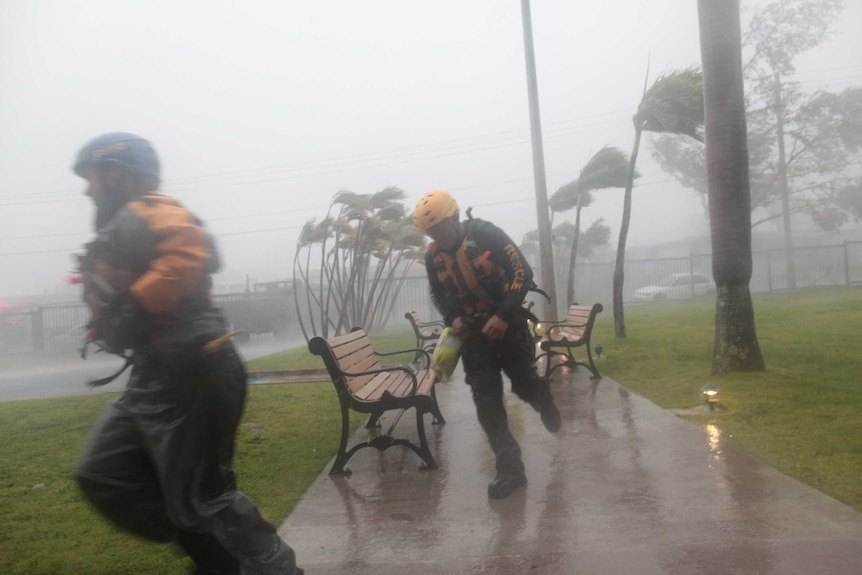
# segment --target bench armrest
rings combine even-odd
[[[415,332],[417,332],[424,328],[438,327],[442,330],[445,326],[445,323],[441,320],[424,321],[420,321],[413,313],[409,312],[405,314],[405,318],[408,319]]]
[[[375,355],[382,357],[409,353],[414,354],[414,358],[417,355],[423,355],[426,361],[426,367],[423,369],[430,369],[431,361],[431,355],[426,349],[418,348],[411,348],[407,349],[399,350],[391,352],[380,352],[374,351]]]

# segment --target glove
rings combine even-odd
[[[124,350],[140,348],[146,343],[149,323],[145,312],[129,290],[125,290],[118,293],[104,309],[102,314],[92,320],[89,326],[88,336],[91,340],[101,342],[109,352],[123,355]]]
[[[442,331],[432,356],[432,368],[439,372],[441,378],[444,382],[451,376],[456,367],[460,357],[461,340],[456,334],[452,327],[446,327]]]

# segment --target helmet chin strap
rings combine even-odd
[[[128,174],[124,172],[120,172],[118,177],[112,183],[113,185],[109,187],[103,171],[101,175],[102,184],[105,188],[103,196],[96,206],[95,227],[98,230],[107,224],[118,210],[134,196],[129,189]]]
[[[444,251],[450,252],[454,252],[458,250],[466,238],[466,232],[457,212],[450,218],[453,218],[451,223],[454,227],[456,235],[455,239],[452,245]]]
[[[107,224],[118,210],[129,200],[117,194],[112,193],[104,198],[98,203],[96,207],[95,226],[97,230],[101,228]]]

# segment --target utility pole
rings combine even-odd
[[[779,71],[774,71],[774,100],[776,119],[778,154],[779,183],[781,194],[783,216],[787,285],[788,289],[796,289],[796,280],[795,259],[791,223],[791,218],[785,147],[784,114],[781,90],[782,86]]]
[[[543,151],[542,137],[532,32],[530,5],[529,0],[522,0],[522,19],[523,27],[531,130],[533,163],[539,238],[542,288],[550,295],[551,302],[544,301],[544,320],[552,321],[557,319],[557,309],[556,286],[553,262],[552,242]]]

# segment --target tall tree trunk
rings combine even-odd
[[[576,217],[575,221],[568,273],[567,293],[566,310],[568,306],[575,302],[575,272],[578,249],[581,213],[582,194],[578,193],[578,201],[576,209]]]
[[[749,164],[742,69],[739,0],[698,0],[701,50],[704,80],[705,126],[709,208],[713,258],[713,273],[717,288],[714,344],[712,364],[712,373],[725,373],[741,371],[763,371],[765,366],[755,331],[754,312],[749,287],[752,272]]]
[[[643,127],[644,126],[635,124],[635,139],[630,159],[630,164],[628,178],[624,196],[623,215],[619,234],[613,281],[613,309],[615,338],[626,338],[623,302],[624,264],[627,235],[631,217],[632,192],[636,168],[636,164]]]

